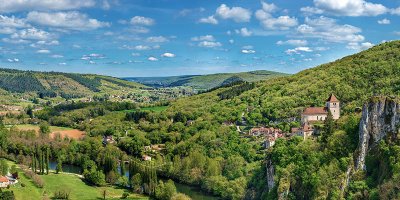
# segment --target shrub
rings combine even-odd
[[[54,199],[64,199],[68,200],[70,197],[70,189],[66,188],[61,188],[63,189],[59,189],[54,192]]]
[[[129,195],[129,193],[127,192],[125,192],[123,193],[121,198],[124,199],[126,199]]]

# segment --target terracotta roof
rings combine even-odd
[[[334,94],[329,95],[331,96],[325,101],[330,102],[339,102],[339,101]]]
[[[326,107],[310,107],[306,108],[302,114],[306,115],[321,114],[326,114],[328,113]]]
[[[8,182],[9,182],[8,178],[4,176],[0,176],[0,181],[1,183]]]

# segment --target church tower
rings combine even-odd
[[[329,109],[334,119],[336,120],[340,118],[340,102],[336,97],[334,94],[331,94],[329,98],[327,99],[326,104],[326,108]]]

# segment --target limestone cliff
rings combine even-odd
[[[397,137],[397,133],[399,132],[400,118],[400,103],[396,100],[392,98],[388,97],[373,97],[370,102],[364,105],[362,112],[362,116],[359,127],[359,143],[356,155],[357,155],[355,166],[356,170],[365,169],[365,158],[369,150],[383,138],[386,136],[391,137]]]

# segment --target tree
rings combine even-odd
[[[51,131],[50,130],[49,124],[47,122],[44,122],[40,123],[39,127],[41,136],[48,137],[48,135]]]
[[[329,137],[333,135],[334,129],[334,121],[332,113],[329,110],[328,113],[327,117],[324,122],[324,130],[322,136],[322,141],[325,145],[327,142]]]
[[[30,118],[34,118],[33,110],[32,106],[29,105],[26,109],[26,113]]]
[[[174,195],[171,199],[172,200],[191,200],[191,198],[190,197],[186,195],[181,193],[178,193]]]
[[[0,164],[0,172],[2,176],[3,174],[3,176],[8,174],[9,167],[5,159],[1,159]]]
[[[57,160],[56,172],[57,174],[63,171],[62,166],[62,160],[63,159],[59,158]]]
[[[141,188],[142,184],[142,175],[141,177],[140,173],[139,173],[135,174],[135,175],[131,177],[130,181],[131,187],[134,191],[138,191]]]

